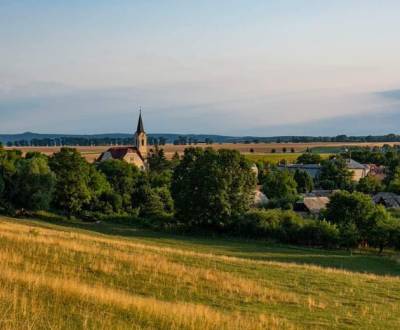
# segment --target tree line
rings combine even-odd
[[[271,137],[230,137],[220,136],[199,138],[195,136],[179,136],[173,139],[166,136],[148,136],[149,144],[156,145],[164,145],[167,143],[172,143],[176,145],[195,145],[201,143],[205,144],[222,143],[243,143],[247,144],[254,143],[301,143],[324,142],[341,142],[339,143],[354,142],[380,143],[385,142],[400,142],[400,135],[392,134],[378,136],[350,136],[344,135],[332,136],[293,136]],[[123,145],[133,145],[133,138],[103,137],[89,137],[67,136],[52,138],[40,138],[24,139],[9,141],[5,144],[9,147],[17,147],[36,146],[40,147],[51,146],[100,146]],[[278,151],[274,148],[272,152]]]
[[[265,167],[256,176],[251,164],[238,151],[205,149],[189,147],[181,158],[177,153],[172,160],[167,160],[162,149],[155,148],[148,158],[148,169],[143,171],[123,161],[114,160],[93,164],[88,163],[76,149],[64,148],[50,157],[32,151],[25,155],[15,150],[0,150],[0,211],[4,213],[28,215],[38,211],[46,211],[90,221],[118,218],[129,219],[156,229],[224,234],[263,239],[286,243],[328,247],[341,247],[352,248],[363,244],[381,249],[388,246],[397,249],[400,235],[399,222],[384,209],[373,204],[369,196],[360,192],[342,191],[334,195],[326,211],[320,219],[305,219],[292,211],[291,207],[299,193],[311,189],[312,181],[303,173],[292,174],[288,172]],[[253,208],[256,184],[261,184],[271,202],[262,209]],[[334,179],[326,173],[327,180]],[[342,178],[337,184],[342,184]]]

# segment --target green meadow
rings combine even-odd
[[[129,226],[105,223],[89,224],[66,222],[52,223],[36,220],[19,220],[2,217],[0,223],[0,328],[5,329],[176,329],[290,329],[331,328],[354,329],[398,329],[400,325],[400,265],[395,255],[379,256],[365,252],[353,253],[271,245],[263,242],[215,238],[199,238],[162,234]]]
[[[274,163],[274,164],[278,163],[283,160],[284,160],[288,163],[295,163],[297,159],[301,154],[302,153],[267,153],[265,154],[246,154],[245,157],[249,160],[255,162],[261,161],[264,162]],[[327,153],[325,154],[320,154],[323,159],[328,159],[331,154]]]

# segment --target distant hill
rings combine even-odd
[[[228,143],[263,142],[269,143],[274,142],[311,143],[309,142],[396,142],[400,142],[400,135],[393,134],[369,136],[348,136],[344,135],[332,136],[272,136],[268,137],[252,136],[234,136],[203,134],[188,134],[166,133],[149,133],[148,138],[161,138],[165,139],[166,143],[171,143],[182,139],[192,139],[202,143],[208,139],[216,143]],[[123,133],[89,134],[85,135],[71,134],[44,134],[29,132],[18,134],[0,134],[0,142],[4,144],[17,141],[28,141],[35,140],[72,138],[79,139],[86,139],[90,140],[97,139],[126,139],[133,138],[133,134]]]

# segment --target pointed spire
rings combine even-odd
[[[141,112],[141,107],[140,110],[139,118],[138,122],[137,129],[136,133],[144,133],[145,131],[144,132],[144,128]]]

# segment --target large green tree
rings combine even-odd
[[[17,170],[14,182],[15,185],[14,194],[12,198],[14,206],[17,208],[22,208],[33,211],[38,210],[47,210],[50,206],[52,200],[55,183],[55,174],[51,171],[46,157],[42,155],[36,155],[20,161],[17,166]]]
[[[400,194],[400,166],[397,166],[394,170],[388,183],[387,190],[394,193],[399,194]]]
[[[356,229],[356,233],[358,237],[357,244],[362,243],[368,243],[371,237],[370,234],[372,230],[376,227],[378,221],[385,221],[389,216],[384,208],[374,204],[370,196],[359,192],[350,193],[345,191],[341,191],[332,196],[326,210],[326,217],[328,221],[337,224],[342,233],[347,233],[351,232],[351,236],[354,237],[354,229]]]
[[[321,163],[321,171],[318,180],[320,186],[324,189],[343,189],[347,190],[352,188],[352,181],[353,173],[347,169],[347,165],[345,160],[341,158],[333,158],[335,159],[325,160]]]
[[[172,182],[172,195],[174,200],[177,218],[182,222],[194,227],[209,227],[220,228],[226,225],[235,217],[247,211],[253,202],[256,182],[256,175],[251,171],[251,166],[239,152],[230,150],[222,150],[216,151],[212,149],[188,148],[179,164],[175,169]]]
[[[14,150],[10,151],[0,150],[0,178],[1,184],[0,202],[0,206],[8,212],[13,212],[13,208],[12,199],[16,194],[16,184],[15,186],[18,163],[22,161],[22,152]]]
[[[307,152],[305,153],[304,153],[298,157],[296,162],[299,164],[317,164],[321,163],[322,159],[320,155],[315,153]]]
[[[297,191],[300,193],[304,193],[311,192],[313,189],[314,185],[312,177],[305,171],[300,170],[296,170],[294,174],[294,180],[296,181],[297,185]]]
[[[290,171],[286,170],[270,169],[272,170],[268,171],[263,180],[263,192],[270,200],[271,205],[287,209],[292,207],[294,202],[298,199],[297,186],[294,176]]]
[[[98,167],[99,171],[105,175],[108,181],[111,185],[114,191],[121,196],[122,204],[124,211],[129,212],[133,210],[134,206],[134,202],[132,199],[133,194],[138,184],[139,177],[141,176],[139,169],[135,166],[123,161],[119,160],[109,160],[99,164]]]
[[[54,197],[54,205],[60,210],[64,212],[69,216],[79,214],[83,209],[91,200],[90,177],[90,165],[80,154],[76,149],[66,148],[62,148],[60,152],[55,153],[50,159],[49,164],[51,169],[56,175],[56,183]]]
[[[356,187],[357,191],[367,194],[375,194],[383,189],[382,185],[378,178],[370,175],[360,179]]]

